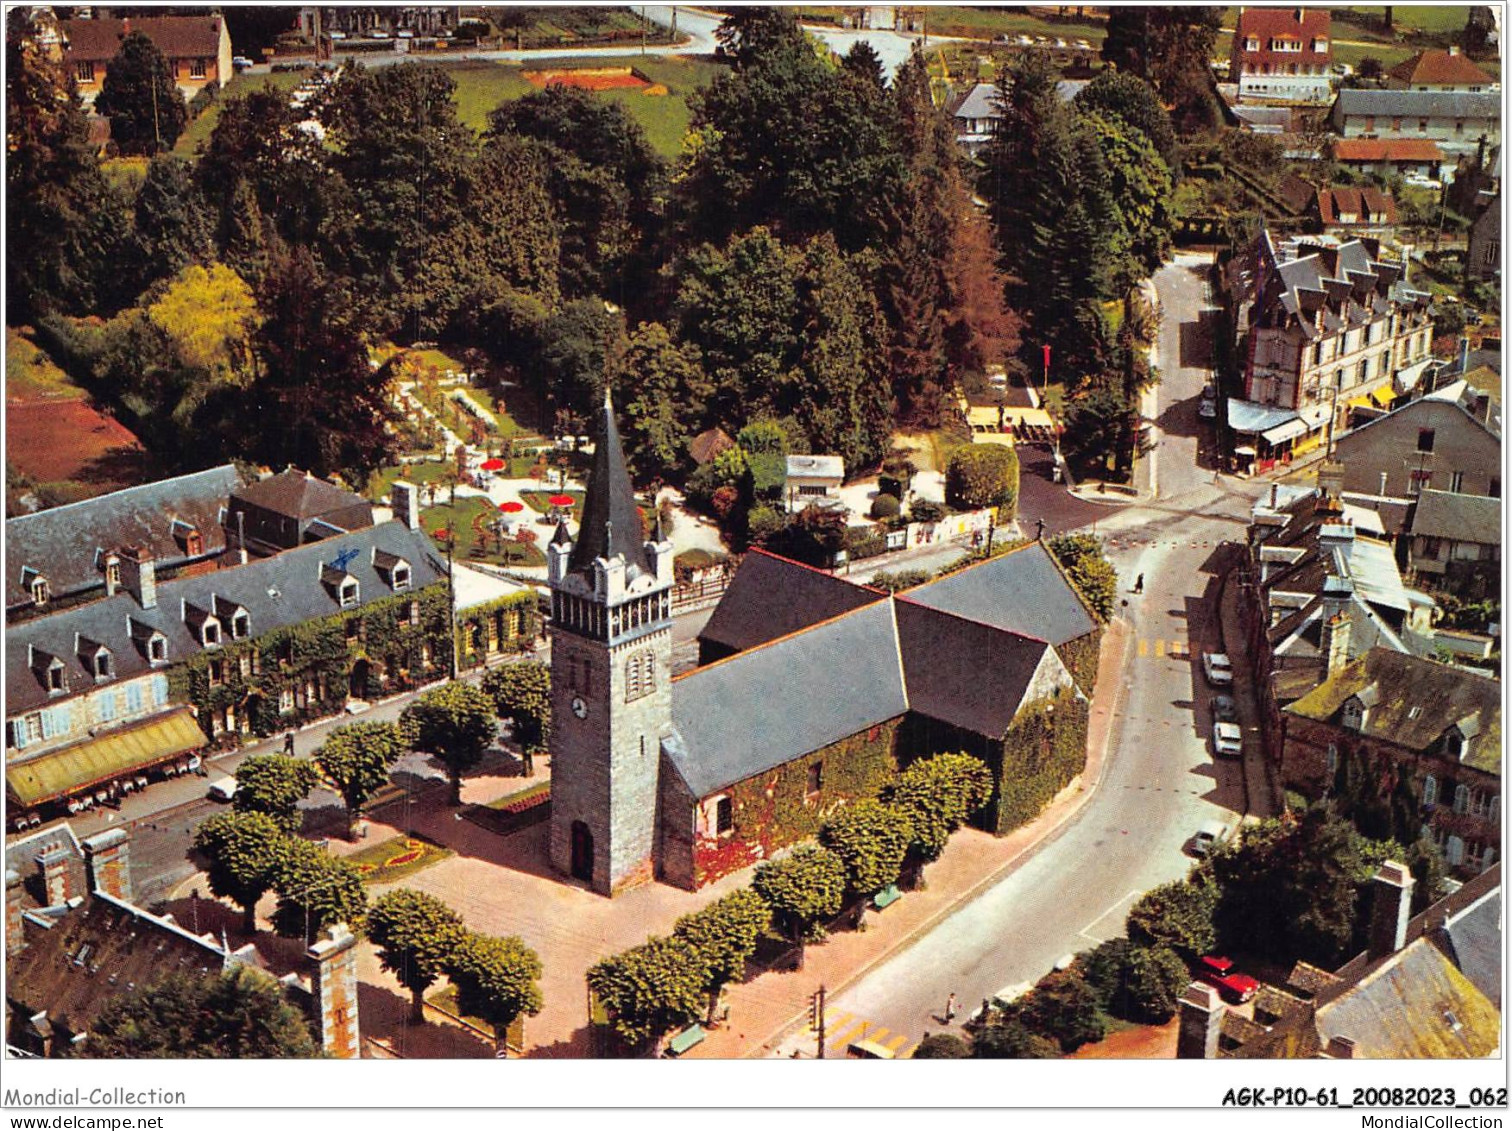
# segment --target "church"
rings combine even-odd
[[[909,761],[938,752],[966,752],[982,759],[993,773],[994,793],[974,822],[999,836],[1033,818],[1084,766],[1089,699],[1102,628],[1042,542],[1035,542],[908,591],[891,595],[758,550],[749,552],[700,638],[701,667],[672,678],[673,545],[657,531],[646,541],[611,404],[606,398],[577,541],[561,525],[547,550],[551,598],[552,800],[550,855],[553,867],[606,896],[653,879],[693,890],[816,834],[828,815],[853,800],[877,795]]]

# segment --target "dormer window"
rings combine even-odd
[[[218,647],[221,642],[220,624],[214,620],[208,619],[202,624],[201,631],[202,644],[206,647]]]
[[[1344,704],[1342,720],[1342,725],[1347,729],[1358,732],[1362,729],[1365,716],[1365,709],[1358,699],[1352,698]]]
[[[113,675],[111,652],[103,647],[93,654],[93,667],[96,678],[109,678]]]
[[[1444,758],[1454,761],[1460,761],[1464,758],[1466,743],[1464,737],[1457,728],[1450,728],[1444,735],[1442,746]]]
[[[159,634],[151,637],[148,643],[148,651],[149,661],[154,664],[167,663],[167,640],[165,636]]]
[[[348,577],[341,582],[338,589],[341,608],[355,607],[359,602],[359,585],[356,579]]]
[[[410,588],[412,580],[412,571],[409,563],[401,557],[383,550],[375,549],[373,553],[373,567],[384,577],[396,592]]]
[[[46,682],[49,693],[61,693],[67,690],[64,665],[56,659],[46,668]]]
[[[244,609],[233,615],[231,623],[231,632],[233,639],[241,640],[250,637],[250,618]]]
[[[395,566],[392,575],[392,585],[395,590],[409,589],[411,577],[409,567],[404,564]]]
[[[185,536],[186,552],[187,556],[198,556],[203,554],[203,537],[197,529],[191,529]]]
[[[39,575],[33,579],[30,585],[30,593],[35,606],[45,606],[50,599],[50,587],[46,578]]]
[[[113,556],[106,561],[105,570],[105,577],[107,588],[113,591],[121,586],[121,572],[119,558]]]

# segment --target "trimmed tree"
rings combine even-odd
[[[923,1038],[913,1053],[911,1059],[963,1059],[971,1057],[971,1047],[964,1039],[952,1033],[928,1034]]]
[[[1073,967],[1063,971],[1054,971],[1042,978],[1031,994],[1017,1004],[1017,1018],[1033,1030],[1052,1038],[1059,1043],[1063,1052],[1069,1053],[1084,1044],[1101,1040],[1105,1033],[1106,1025],[1098,1006],[1097,993],[1077,969]]]
[[[465,933],[460,916],[441,900],[430,894],[409,889],[396,889],[379,897],[369,908],[366,935],[377,948],[383,968],[394,974],[412,996],[411,1021],[415,1024],[424,1024],[424,992],[448,970],[462,943]]]
[[[1130,942],[1137,947],[1167,947],[1192,959],[1211,952],[1216,944],[1215,916],[1218,903],[1218,890],[1212,883],[1204,881],[1175,881],[1151,889],[1137,901],[1128,914],[1126,928]]]
[[[889,801],[907,816],[913,831],[913,846],[923,860],[932,861],[938,858],[949,838],[991,795],[991,776],[987,766],[978,759],[963,753],[934,755],[911,763],[890,788]]]
[[[971,510],[988,507],[999,507],[999,520],[1007,522],[1014,517],[1019,490],[1019,462],[1015,451],[1009,447],[997,444],[973,444],[959,448],[950,456],[946,476],[946,496],[949,504],[958,508]]]
[[[493,702],[483,690],[470,683],[455,681],[429,691],[403,711],[399,724],[404,740],[410,747],[436,754],[445,764],[452,787],[451,804],[461,805],[461,775],[478,764],[496,733],[496,720]]]
[[[843,905],[846,886],[846,867],[840,857],[826,848],[806,845],[796,849],[786,857],[759,865],[753,878],[753,888],[771,907],[775,917],[792,940],[799,945],[798,964],[802,967],[804,943],[822,937],[821,922],[836,915]]]
[[[908,849],[914,838],[913,826],[908,812],[901,808],[871,799],[862,799],[844,807],[834,814],[821,830],[819,838],[821,843],[840,857],[845,867],[850,891],[859,894],[873,894],[897,881]]]
[[[356,930],[361,928],[367,911],[367,899],[360,875],[352,864],[309,842],[291,838],[287,858],[277,877],[278,902],[273,918],[275,930],[284,937],[304,939],[307,946],[329,926],[343,922]]]
[[[242,813],[262,813],[274,820],[283,831],[293,834],[299,830],[303,819],[297,804],[309,794],[318,780],[318,772],[310,761],[278,754],[252,755],[241,763],[236,772],[237,787],[233,799],[233,810]]]
[[[544,752],[548,748],[551,722],[550,673],[549,666],[535,660],[501,665],[487,672],[482,679],[483,690],[492,700],[499,717],[511,717],[514,722],[514,737],[525,752],[531,755]]]
[[[1059,1059],[1062,1053],[1056,1042],[1036,1032],[1018,1020],[1010,1020],[1003,1023],[985,1026],[974,1034],[972,1045],[972,1057],[980,1059]]]
[[[698,1020],[706,1004],[706,989],[709,979],[698,949],[684,937],[654,938],[646,943],[596,963],[587,973],[587,985],[601,1006],[608,1012],[615,1032],[630,1045],[639,1046]]]
[[[447,972],[457,989],[458,1007],[464,1015],[480,1018],[495,1029],[496,1048],[503,1049],[507,1038],[507,1030],[521,1014],[537,1015],[543,1004],[538,982],[543,970],[539,956],[516,936],[498,937],[468,932],[463,937]]]
[[[288,1000],[281,985],[272,976],[244,965],[211,974],[172,973],[149,985],[126,990],[108,999],[89,1029],[82,1055],[92,1059],[218,1059],[315,1058],[321,1051],[304,1016]]]
[[[1116,570],[1106,556],[1102,541],[1094,535],[1082,534],[1066,534],[1050,539],[1049,548],[1067,574],[1073,585],[1096,614],[1105,621],[1112,617],[1117,601],[1118,579]]]
[[[770,927],[773,915],[771,907],[754,891],[748,888],[735,891],[700,910],[680,918],[674,927],[674,937],[682,939],[696,952],[706,969],[709,1016],[712,1018],[724,985],[743,978],[746,963],[755,950],[759,940]]]
[[[169,61],[146,34],[136,30],[127,35],[106,68],[100,91],[93,106],[96,113],[110,120],[112,138],[122,154],[151,154],[172,149],[187,123],[187,105],[174,80]]]
[[[347,811],[348,839],[355,839],[355,826],[368,799],[389,780],[390,769],[404,748],[399,729],[394,723],[365,721],[346,725],[333,730],[312,758],[319,771],[342,797]]]
[[[1135,1020],[1162,1025],[1176,1014],[1180,994],[1192,979],[1188,968],[1179,956],[1167,946],[1136,947],[1130,952],[1127,980],[1129,1003]]]
[[[195,835],[194,848],[207,859],[207,872],[211,890],[216,896],[232,900],[243,909],[243,930],[250,935],[256,932],[255,907],[262,896],[275,885],[282,871],[293,842],[267,813],[218,813],[201,824]]]

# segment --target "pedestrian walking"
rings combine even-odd
[[[1133,592],[1139,593],[1143,593],[1144,583],[1144,574],[1140,573],[1137,577]]]
[[[283,755],[291,757],[295,755],[295,736],[293,731],[286,732],[283,748]]]
[[[948,995],[945,1013],[945,1020],[947,1024],[952,1022],[957,1010],[957,1001],[956,996],[953,992]]]

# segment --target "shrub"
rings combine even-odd
[[[1134,948],[1128,939],[1120,936],[1104,942],[1092,950],[1078,955],[1078,963],[1088,984],[1096,994],[1099,1007],[1104,1011],[1121,1016],[1127,1014],[1126,987],[1130,953]]]
[[[890,592],[898,592],[920,585],[929,580],[929,574],[926,570],[903,570],[892,573],[885,571],[880,571],[873,576],[869,583],[872,587]]]
[[[901,505],[898,497],[889,493],[879,493],[872,502],[869,512],[871,518],[875,520],[884,520],[893,518],[899,515],[901,510]]]
[[[945,517],[945,510],[943,506],[930,500],[916,499],[910,507],[910,521],[924,523],[937,523]]]
[[[908,814],[913,828],[914,844],[924,860],[935,860],[943,850],[948,839],[991,795],[991,773],[981,760],[962,753],[946,753],[919,760],[907,767],[890,788],[890,801]]]
[[[1168,1021],[1175,1015],[1180,995],[1190,980],[1188,969],[1179,956],[1167,946],[1136,947],[1129,954],[1127,989],[1132,1019],[1158,1024]]]
[[[820,842],[843,860],[851,890],[859,894],[875,893],[896,882],[913,836],[913,828],[908,814],[894,806],[864,798],[842,808],[826,823],[820,833]]]
[[[1129,941],[1136,947],[1167,947],[1193,958],[1211,952],[1217,942],[1214,922],[1218,900],[1218,890],[1212,883],[1200,880],[1171,882],[1149,890],[1131,909],[1126,920]]]
[[[938,1033],[925,1036],[914,1052],[912,1059],[959,1059],[968,1058],[972,1055],[970,1046],[960,1037],[951,1033]]]
[[[975,1034],[972,1046],[972,1057],[980,1059],[1058,1059],[1061,1054],[1058,1045],[1053,1041],[1033,1031],[1020,1021],[1010,1020],[1003,1023],[984,1027]]]
[[[1016,452],[1009,447],[993,444],[963,446],[953,453],[948,464],[946,478],[946,499],[952,505],[966,510],[995,506],[1000,508],[1002,521],[1010,520],[1015,512],[1019,486],[1019,465]]]
[[[1105,1034],[1107,1024],[1098,1008],[1097,993],[1076,968],[1063,971],[1055,971],[1045,976],[1030,995],[1017,1005],[1017,1018],[1031,1029],[1057,1041],[1064,1052],[1070,1052],[1084,1044],[1101,1040]]]
[[[808,941],[820,935],[821,922],[837,914],[842,907],[847,878],[845,865],[839,856],[827,849],[809,845],[800,847],[784,858],[763,863],[757,868],[752,886],[773,910],[776,918],[794,941]]]
[[[767,504],[758,504],[751,509],[747,517],[747,539],[750,544],[760,545],[779,533],[787,526],[787,516],[781,511]]]

